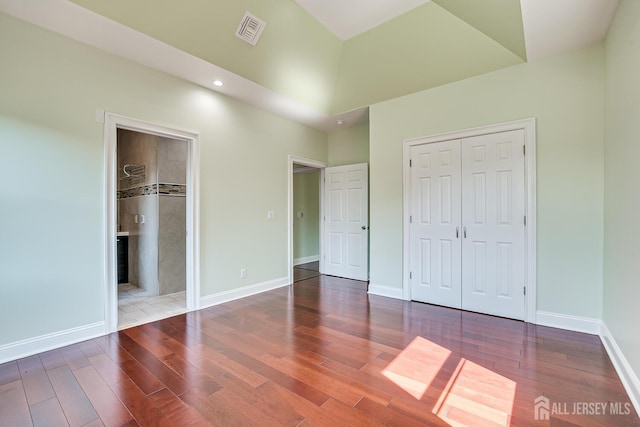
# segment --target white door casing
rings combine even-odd
[[[325,168],[325,207],[323,216],[324,222],[324,274],[366,281],[368,277],[368,167],[366,163],[359,164]]]
[[[105,332],[109,333],[117,331],[118,317],[118,307],[116,255],[117,187],[117,129],[126,129],[185,141],[188,145],[186,212],[187,223],[186,254],[186,311],[193,311],[199,309],[200,303],[200,237],[199,216],[200,209],[199,186],[199,135],[194,132],[175,129],[111,113],[105,113],[101,110],[100,115],[104,118],[105,164],[105,203],[106,209],[104,233],[105,243],[104,277],[105,289]]]
[[[462,139],[462,226],[463,230],[462,249],[462,309],[524,320],[525,300],[524,296],[525,278],[525,238],[524,218],[525,214],[524,157],[523,146],[525,133],[521,130],[517,130]]]
[[[429,144],[418,145],[411,148],[411,209],[410,220],[411,294],[413,299],[461,309],[461,244],[460,233],[461,211],[461,179],[460,170],[461,164],[460,139]]]

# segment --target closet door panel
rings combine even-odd
[[[461,308],[461,258],[460,233],[461,207],[460,140],[442,142],[415,146],[411,148],[411,209],[410,242],[411,299],[456,308]]]
[[[468,138],[461,141],[462,219],[463,234],[462,245],[462,309],[518,319],[524,319],[525,254],[524,249],[525,184],[524,179],[524,131],[520,130]]]

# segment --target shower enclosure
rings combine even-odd
[[[118,203],[117,216],[118,232],[120,236],[128,235],[128,282],[144,291],[140,295],[153,296],[163,295],[184,291],[186,287],[186,186],[187,142],[122,129],[118,129],[117,148],[117,156],[119,176],[117,198]]]

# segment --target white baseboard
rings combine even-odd
[[[200,302],[199,309],[202,309],[220,304],[260,293],[286,286],[290,285],[291,283],[288,277],[282,278],[247,286],[237,289],[222,292],[203,297],[200,298]]]
[[[106,327],[105,322],[99,322],[95,323],[48,334],[7,344],[0,346],[0,364],[54,349],[62,347],[98,337],[106,334]]]
[[[637,413],[640,413],[640,380],[630,365],[627,360],[610,331],[603,321],[601,328],[601,332],[600,337],[606,350],[623,385]]]
[[[293,264],[295,266],[312,262],[316,262],[320,260],[319,254],[314,256],[310,256],[296,259],[294,259]]]
[[[368,287],[368,294],[374,295],[403,300],[403,289],[370,283]]]
[[[555,313],[541,311],[537,311],[536,316],[536,324],[546,326],[558,328],[572,331],[598,335],[600,335],[602,322],[598,319]]]

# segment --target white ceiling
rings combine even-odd
[[[313,16],[328,29],[341,39],[346,40],[405,13],[419,6],[429,2],[431,0],[296,0],[297,3]]]
[[[618,4],[620,0],[521,0],[527,57],[530,61],[590,45],[605,38]]]
[[[590,45],[601,40],[605,37],[620,0],[521,0],[527,60],[530,61]],[[394,18],[430,1],[431,0],[296,0],[297,3],[339,38],[346,40]]]

